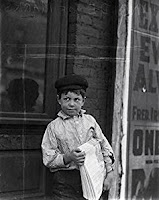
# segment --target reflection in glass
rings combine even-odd
[[[9,86],[7,90],[9,102],[10,102],[10,110],[17,112],[33,112],[34,110],[34,106],[36,106],[36,101],[39,95],[39,86],[36,81],[32,80],[34,79],[24,78],[25,79],[19,78],[21,79],[13,79],[9,84]]]
[[[0,23],[1,31],[0,35],[1,45],[0,82],[0,111],[9,112],[30,112],[43,113],[44,101],[45,70],[45,57],[46,41],[47,19],[47,12],[48,0],[1,0],[0,7]]]

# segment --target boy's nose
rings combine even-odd
[[[74,106],[74,101],[72,99],[69,103],[70,106]]]

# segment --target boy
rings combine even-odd
[[[113,174],[113,169],[114,155],[111,147],[101,130],[101,129],[95,119],[91,115],[85,114],[85,112],[82,108],[85,102],[85,94],[88,87],[88,83],[86,79],[82,76],[73,74],[63,77],[59,79],[55,82],[55,87],[57,90],[57,100],[61,107],[61,111],[58,113],[58,117],[56,119],[49,123],[43,137],[42,143],[43,161],[44,165],[48,167],[50,171],[54,173],[54,184],[52,193],[53,193],[54,200],[84,200],[82,192],[81,180],[80,176],[79,167],[84,164],[85,157],[85,153],[80,151],[78,147],[88,141],[93,137],[95,137],[101,141],[101,146],[107,172],[103,187],[103,190],[109,190],[112,182]]]

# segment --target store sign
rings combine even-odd
[[[127,197],[131,199],[159,199],[159,128],[159,0],[134,0],[132,35],[131,58],[130,77],[129,110],[128,148],[127,175]]]

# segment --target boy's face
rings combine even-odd
[[[62,93],[61,96],[60,100],[58,95],[57,98],[58,102],[61,106],[61,110],[62,109],[64,113],[70,116],[75,116],[79,114],[77,113],[79,113],[81,109],[84,104],[85,101],[81,94],[79,94],[79,95],[73,92],[69,92],[66,94]]]

